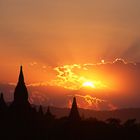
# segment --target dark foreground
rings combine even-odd
[[[140,138],[140,124],[135,122],[137,121],[135,120],[129,120],[126,122],[122,124],[119,119],[109,119],[105,122],[94,119],[94,118],[82,120],[71,120],[67,117],[59,119],[55,119],[51,114],[44,115],[40,108],[39,112],[33,112],[29,114],[24,114],[23,112],[16,114],[17,113],[7,112],[1,112],[0,115],[0,139],[4,139],[21,140],[21,139],[25,140],[27,139],[32,140],[36,139],[43,140],[139,140]]]

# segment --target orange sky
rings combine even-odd
[[[99,68],[93,71],[91,67],[88,70],[83,64],[94,64],[101,63],[101,59],[111,63],[117,58],[122,58],[128,62],[132,61],[135,62],[139,62],[140,54],[140,17],[139,19],[140,11],[140,0],[105,0],[107,1],[99,0],[72,0],[70,1],[62,0],[2,0],[0,2],[0,83],[16,83],[17,79],[17,73],[20,65],[23,64],[26,77],[26,84],[43,83],[58,86],[67,87],[69,90],[72,87],[80,88],[86,82],[93,82],[97,89],[109,88],[105,90],[111,92],[110,89],[123,89],[120,86],[121,77],[113,76],[117,74],[110,75],[110,68],[106,67],[104,71]],[[64,77],[60,75],[63,72],[59,70],[64,68],[69,71],[71,75],[67,75],[67,82],[61,82]],[[132,70],[131,68],[126,72],[126,73]],[[73,72],[73,66],[76,67]],[[135,75],[134,77],[129,78],[135,79]],[[126,89],[126,84],[124,84],[125,88]]]
[[[56,0],[13,0],[12,2],[9,0],[1,0],[0,5],[0,45],[1,49],[0,53],[1,59],[5,64],[8,61],[7,54],[12,62],[19,64],[28,62],[39,61],[46,64],[51,65],[71,63],[89,63],[98,62],[102,59],[111,60],[115,58],[121,57],[129,59],[135,61],[139,61],[139,54],[137,54],[138,49],[140,32],[139,28],[140,22],[139,16],[140,12],[140,4],[139,0],[108,0],[104,1],[100,0],[73,0],[69,1],[61,0],[60,1]],[[133,54],[130,55],[128,51],[133,46]]]

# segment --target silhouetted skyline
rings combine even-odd
[[[0,139],[26,140],[27,139],[33,140],[37,139],[42,140],[105,140],[135,140],[140,139],[140,46],[140,17],[140,0],[47,0],[0,0]]]
[[[3,112],[3,110],[7,110],[8,107],[10,111],[11,112],[15,114],[19,114],[19,113],[24,115],[24,113],[28,115],[30,115],[35,108],[31,106],[34,106],[29,103],[28,94],[28,90],[24,81],[24,77],[23,70],[22,66],[20,66],[20,71],[17,85],[14,92],[14,98],[13,102],[8,105],[5,101],[3,95],[3,93],[1,93],[0,98],[0,108]],[[69,116],[69,119],[72,120],[80,120],[80,115],[78,111],[78,108],[75,96],[73,99],[73,102]],[[45,112],[45,117],[49,119],[52,118],[56,117],[51,113],[49,105],[46,114]],[[40,106],[38,112],[42,117],[44,114],[44,112],[41,105]]]
[[[1,133],[0,138],[9,139],[31,139],[29,140],[39,139],[43,140],[48,139],[54,140],[57,139],[66,140],[64,139],[77,140],[83,140],[85,139],[90,140],[95,139],[101,140],[106,139],[111,140],[125,139],[129,140],[134,139],[139,139],[140,128],[140,124],[137,122],[136,118],[128,118],[128,120],[122,123],[119,118],[109,118],[105,121],[101,121],[94,117],[86,118],[80,115],[76,99],[76,97],[73,98],[73,102],[68,116],[64,116],[60,118],[56,118],[56,116],[52,114],[50,107],[48,107],[47,112],[43,112],[43,107],[41,106],[37,109],[35,105],[31,105],[28,100],[28,91],[25,84],[23,71],[21,65],[20,72],[17,85],[15,89],[13,102],[10,104],[6,103],[3,97],[3,93],[1,93],[0,98],[0,123],[1,121],[0,130]]]

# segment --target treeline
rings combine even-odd
[[[41,106],[37,112],[33,107],[30,111],[28,110],[13,110],[9,108],[2,110],[1,108],[0,113],[0,139],[9,139],[14,140],[18,139],[19,140],[23,139],[24,140],[28,139],[32,140],[36,139],[43,140],[139,140],[140,138],[140,125],[135,119],[127,120],[128,121],[122,123],[119,119],[111,118],[105,121],[100,121],[95,118],[91,118],[87,119],[81,118],[78,120],[70,119],[69,117],[65,117],[58,119],[54,118],[56,117],[51,114],[50,108],[46,113],[43,113],[42,108]]]

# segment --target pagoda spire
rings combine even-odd
[[[6,109],[7,106],[5,101],[3,97],[3,93],[1,93],[0,96],[0,110],[2,110]]]
[[[47,120],[52,120],[56,117],[51,113],[49,105],[46,113],[45,116]]]
[[[76,98],[75,96],[73,99],[72,107],[69,115],[69,119],[72,120],[80,120],[80,116],[77,105]]]
[[[18,83],[23,83],[24,85],[24,78],[22,66],[21,64],[20,68],[20,72],[19,76]]]
[[[46,113],[46,115],[50,116],[51,114],[52,116],[49,105]]]
[[[28,92],[24,81],[24,77],[23,70],[22,66],[20,66],[20,71],[17,85],[15,89],[14,96],[14,102],[22,104],[24,103],[22,102],[26,103],[24,102],[28,102]]]
[[[44,115],[42,106],[40,104],[38,113],[42,116]]]

